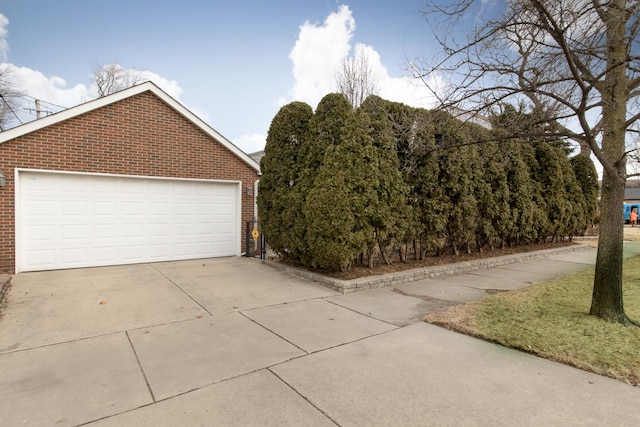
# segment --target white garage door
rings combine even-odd
[[[17,271],[31,271],[163,261],[239,255],[239,200],[237,183],[160,179],[21,171],[19,177],[16,235]]]

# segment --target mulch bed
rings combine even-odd
[[[541,243],[504,248],[489,249],[485,249],[481,252],[474,251],[470,253],[462,252],[458,255],[447,253],[441,256],[437,256],[431,252],[427,257],[421,260],[415,260],[410,256],[407,263],[403,263],[396,259],[389,265],[379,262],[375,264],[373,268],[369,268],[368,265],[353,265],[349,271],[341,272],[336,270],[307,268],[289,260],[279,259],[273,259],[273,261],[281,262],[301,268],[323,275],[341,280],[349,280],[363,277],[379,275],[401,271],[442,265],[447,264],[476,260],[507,255],[565,247],[579,244],[571,241],[565,241],[565,242]]]

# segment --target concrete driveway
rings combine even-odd
[[[527,285],[526,272],[536,271],[534,261],[480,274],[469,274],[344,295],[246,258],[217,259],[23,274],[15,275],[0,325],[0,411],[3,425],[189,426],[196,425],[324,426],[457,425],[640,425],[640,389],[435,327],[419,321],[427,312],[486,296],[483,289],[491,279],[493,288],[511,289]],[[542,260],[538,268],[559,273],[588,267],[593,254]]]

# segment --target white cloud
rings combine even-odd
[[[294,85],[289,94],[291,99],[306,102],[314,107],[323,96],[333,91],[336,71],[340,69],[342,62],[351,49],[350,41],[355,30],[355,21],[348,6],[342,5],[338,11],[330,14],[320,27],[307,21],[300,27],[299,36],[289,56],[293,63]]]
[[[12,64],[7,63],[2,66],[7,67],[11,80],[12,86],[21,91],[30,97],[46,101],[42,108],[51,112],[56,112],[61,110],[48,104],[53,104],[63,107],[72,107],[95,98],[97,91],[94,83],[88,85],[78,84],[70,87],[63,78],[56,76],[47,77],[41,72],[25,67],[17,67]],[[140,82],[145,81],[151,81],[179,102],[183,91],[177,81],[168,79],[150,71],[132,70]],[[264,150],[266,135],[255,133],[242,136],[233,141],[236,146],[248,153]],[[35,119],[34,105],[24,104],[19,112],[21,121],[27,122]],[[196,115],[207,123],[209,117],[209,113],[197,107],[193,108],[186,106]],[[26,109],[31,108],[30,114]]]
[[[63,78],[56,76],[47,77],[41,72],[25,67],[17,67],[12,64],[5,64],[8,68],[11,80],[16,89],[22,91],[29,96],[66,107],[74,106],[87,100],[87,86],[80,84],[69,87]]]
[[[239,148],[245,152],[250,154],[259,151],[264,150],[265,145],[266,141],[266,136],[262,134],[256,133],[248,135],[244,135],[234,140],[233,143]]]
[[[34,98],[63,107],[73,107],[96,97],[97,92],[94,82],[88,85],[80,84],[69,86],[63,77],[55,76],[46,76],[42,72],[26,67],[19,67],[7,62],[9,49],[9,45],[7,40],[9,19],[0,13],[0,60],[3,69],[7,71],[6,75],[13,89],[20,91],[29,97]],[[177,81],[168,79],[148,70],[138,70],[121,67],[125,73],[131,72],[139,82],[146,81],[152,81],[175,99],[180,100],[183,91]],[[25,116],[22,121],[28,121],[34,118]],[[92,76],[88,76],[88,80],[92,80]]]
[[[378,95],[384,99],[391,101],[403,103],[414,107],[431,108],[435,107],[435,99],[420,80],[409,76],[394,77],[388,74],[388,70],[381,61],[380,55],[373,47],[359,43],[355,47],[355,57],[364,55],[370,68],[379,90]],[[428,84],[433,85],[436,81],[435,76]]]
[[[43,105],[43,109],[53,108],[52,112],[60,111],[60,108],[51,107],[49,103],[64,107],[72,107],[95,98],[97,91],[94,83],[88,86],[80,84],[70,87],[63,78],[56,76],[47,77],[41,72],[25,67],[17,67],[12,64],[2,64],[8,68],[12,84],[17,90],[21,90],[30,97],[46,101]],[[179,102],[183,91],[177,81],[168,79],[150,71],[132,70],[140,81],[151,81]],[[232,142],[246,153],[251,153],[265,149],[266,136],[258,133],[243,135]],[[35,120],[34,105],[26,105],[19,118],[24,122]],[[209,114],[200,108],[187,106],[193,113],[206,122],[209,118]],[[31,108],[31,113],[27,112],[26,108]]]
[[[290,100],[278,99],[279,106],[294,100],[305,102],[314,108],[323,96],[336,90],[336,75],[342,68],[343,61],[350,56],[365,55],[379,90],[379,96],[387,100],[404,103],[415,107],[430,108],[435,105],[434,98],[419,79],[408,76],[395,77],[390,75],[374,47],[358,42],[353,49],[350,43],[355,33],[356,23],[348,6],[342,5],[338,11],[330,14],[321,26],[306,22],[301,26],[297,41],[289,56],[293,64],[294,84],[289,93]],[[438,79],[433,76],[428,83],[437,87]]]
[[[131,68],[126,68],[117,63],[104,65],[104,69],[114,67],[117,74],[116,80],[122,80],[122,83],[125,87],[134,84],[138,84],[147,81],[151,81],[172,97],[179,100],[183,91],[177,81],[167,79],[153,72],[146,70],[139,70]],[[98,92],[96,84],[92,83],[89,90],[93,97],[97,96]],[[114,69],[110,69],[108,73],[114,72]],[[88,77],[93,80],[93,75]]]
[[[145,70],[143,71],[139,71],[143,81],[151,81],[159,87],[168,94],[179,101],[183,91],[179,84],[176,80],[170,80],[150,71]]]
[[[0,13],[0,61],[7,61],[9,48],[8,42],[6,38],[8,34],[8,28],[9,22],[8,18],[4,15]]]
[[[71,86],[60,76],[46,76],[42,72],[26,67],[18,67],[9,63],[2,64],[8,71],[8,75],[14,88],[22,92],[29,97],[38,99],[57,106],[69,108],[88,101],[96,97],[95,85],[78,84]],[[171,96],[179,101],[183,91],[176,80],[167,79],[153,72],[135,70],[141,81],[152,81]],[[35,119],[34,111],[30,114],[25,111],[20,114],[21,120],[25,122]],[[60,108],[49,106],[51,112],[56,112],[62,110]],[[34,106],[24,105],[25,108],[34,108]]]

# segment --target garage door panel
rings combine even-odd
[[[33,193],[42,192],[49,193],[55,190],[55,182],[50,180],[38,179],[40,178],[35,176],[31,175],[29,176],[23,176],[21,180],[21,187]]]
[[[193,240],[191,236],[193,231],[192,223],[174,222],[173,227],[174,236],[183,236],[189,241]]]
[[[76,179],[76,176],[72,175],[59,175],[58,178],[54,184],[54,188],[62,194],[66,194],[87,192],[89,185],[89,181]]]
[[[52,211],[56,208],[55,202],[48,200],[31,200],[24,203],[25,211],[29,212],[29,216],[34,218],[39,217],[48,217]],[[43,193],[46,194],[51,194],[49,193]]]
[[[145,262],[144,254],[146,249],[144,245],[128,244],[123,244],[119,246],[119,254],[124,264],[129,263]]]
[[[210,212],[215,212],[217,206],[212,203],[205,203],[199,202],[201,203],[194,203],[193,208],[193,214],[196,216],[200,215],[206,217],[210,217]]]
[[[31,225],[25,228],[25,235],[28,239],[39,242],[53,242],[55,238],[55,227],[52,225]]]
[[[60,207],[62,215],[66,216],[70,216],[77,215],[82,217],[86,216],[88,212],[87,203],[83,201],[62,200],[60,203]],[[83,195],[86,193],[82,193]]]
[[[34,250],[30,252],[27,256],[26,262],[30,265],[33,265],[35,269],[47,269],[52,268],[55,264],[55,251],[52,249],[44,249],[42,250]]]
[[[233,248],[233,243],[231,242],[226,242],[222,241],[216,243],[216,251],[222,254],[227,254],[231,255]]]
[[[143,194],[147,191],[146,186],[149,185],[154,185],[152,184],[148,184],[141,180],[133,179],[127,180],[121,180],[121,191],[126,194]]]
[[[118,214],[118,204],[112,201],[106,201],[98,200],[93,202],[91,208],[94,215],[98,216],[102,215],[110,217]]]
[[[171,207],[172,208],[171,204],[165,201],[153,201],[148,203],[149,210],[149,214],[155,216],[164,216],[172,213]]]
[[[204,254],[215,252],[215,248],[213,242],[209,241],[203,241],[201,242],[195,242],[193,245],[193,249],[195,253],[204,256]]]
[[[171,224],[168,222],[153,222],[148,224],[148,228],[147,231],[149,236],[154,237],[159,237],[163,239],[163,240],[171,235]]]
[[[218,222],[216,225],[216,234],[226,238],[235,235],[235,228],[233,224],[232,223]]]
[[[88,237],[87,229],[86,225],[76,224],[68,224],[64,223],[59,226],[60,236],[60,240],[64,242],[65,241],[77,241],[79,240],[84,242]],[[51,228],[55,228],[52,225]]]
[[[173,207],[173,211],[176,216],[190,216],[193,211],[192,203],[187,201],[180,201],[178,202],[174,202],[172,206]]]
[[[202,221],[201,217],[198,217],[193,225],[193,234],[198,235],[204,235],[209,237],[216,234],[216,225],[214,221]]]
[[[148,245],[148,252],[151,260],[161,260],[174,259],[172,251],[172,246],[167,243],[157,243]]]
[[[144,236],[145,232],[144,226],[145,226],[143,222],[124,222],[119,224],[119,228],[120,234],[123,239],[131,238],[135,239]]]
[[[176,259],[188,259],[190,254],[194,252],[194,243],[190,241],[175,241],[171,243],[171,249],[174,256],[176,256]]]
[[[133,201],[122,201],[121,206],[123,215],[136,216],[145,216],[145,206],[143,202]]]
[[[117,249],[111,246],[109,247],[95,247],[91,249],[91,258],[95,261],[100,264],[106,264],[110,263],[113,259],[117,257]]]
[[[91,235],[93,239],[108,239],[113,238],[119,234],[119,228],[118,224],[112,222],[108,222],[100,223],[102,222],[97,222],[92,225],[91,231]]]
[[[154,194],[160,196],[165,195],[171,193],[172,184],[166,180],[166,182],[160,181],[156,181],[154,182],[150,182],[148,186],[148,193],[153,195]]]
[[[102,179],[100,180],[93,180],[91,188],[92,192],[98,195],[107,195],[105,196],[112,195],[118,193],[119,188],[118,181],[114,180],[106,179]]]
[[[20,176],[20,251],[18,271],[67,268],[234,255],[238,254],[239,234],[237,184],[156,179],[21,171]]]
[[[70,247],[63,247],[59,249],[60,257],[59,264],[63,267],[72,267],[81,264],[87,263],[88,259],[87,255],[87,251],[85,247],[72,246]]]

